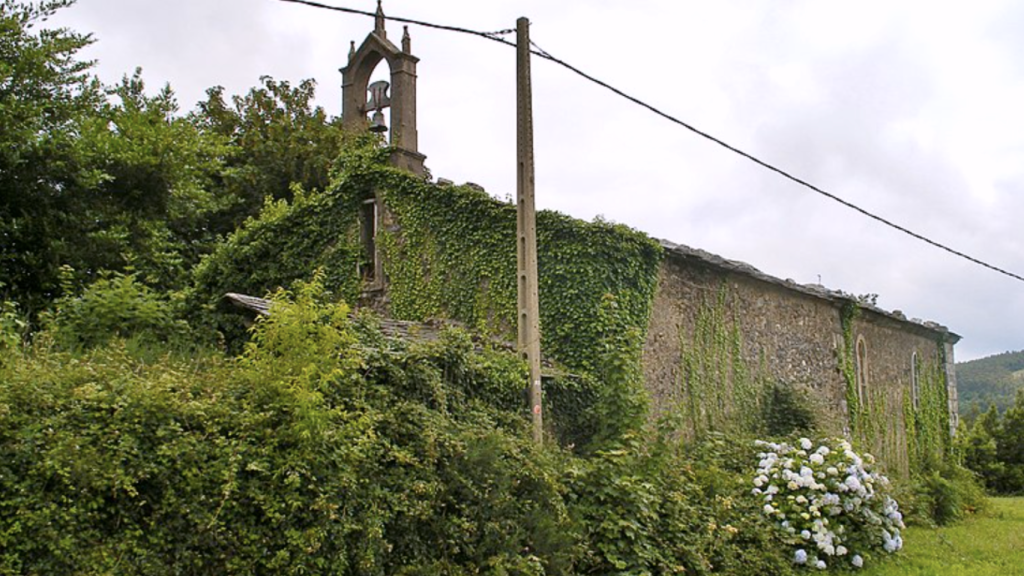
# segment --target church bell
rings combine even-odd
[[[382,133],[388,130],[383,113],[379,109],[374,112],[371,120],[371,124],[369,128],[370,131],[376,133]]]

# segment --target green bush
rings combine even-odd
[[[767,386],[764,391],[762,428],[762,432],[769,437],[777,438],[790,436],[809,435],[816,431],[817,425],[813,401],[807,392],[790,384],[782,382],[776,382]]]
[[[566,573],[578,550],[563,496],[558,453],[537,449],[523,432],[523,420],[507,410],[525,379],[525,369],[514,355],[471,350],[466,337],[453,333],[437,343],[414,347],[370,335],[347,320],[346,307],[322,302],[319,282],[278,294],[271,317],[257,324],[251,344],[239,359],[139,360],[119,339],[76,353],[38,346],[27,350],[24,361],[0,367],[0,572],[63,574],[467,574],[485,571],[510,574]]]
[[[176,317],[171,302],[142,283],[133,275],[113,274],[89,285],[80,295],[63,297],[55,303],[54,309],[43,316],[43,328],[63,347],[76,349],[89,348],[106,343],[114,338],[135,339],[146,344],[184,344],[189,333],[188,324]]]
[[[0,573],[196,574],[715,574],[789,574],[791,568],[764,521],[743,497],[744,481],[736,471],[739,449],[726,441],[689,453],[669,434],[653,438],[626,418],[580,458],[552,443],[540,448],[531,441],[521,399],[526,367],[514,354],[481,349],[462,331],[447,331],[436,341],[414,344],[383,337],[371,316],[349,317],[347,307],[327,301],[321,275],[275,294],[271,315],[255,324],[251,340],[239,358],[134,355],[117,336],[83,351],[30,344],[20,362],[0,366]],[[623,399],[614,394],[600,401],[616,406]]]
[[[767,522],[758,513],[747,493],[747,484],[733,468],[732,463],[740,452],[751,453],[750,448],[738,448],[732,439],[723,438],[688,449],[670,436],[649,437],[633,433],[609,443],[586,458],[574,460],[568,474],[570,509],[580,528],[584,553],[575,567],[578,574],[677,574],[786,575],[792,573],[792,566]]]
[[[19,312],[17,303],[0,300],[0,366],[7,356],[20,350],[27,331],[27,323]],[[0,283],[0,288],[4,284]]]
[[[732,526],[736,531],[725,546],[718,542],[712,557],[716,571],[729,574],[754,575],[763,574],[784,575],[794,573],[790,555],[779,539],[773,525],[761,512],[761,503],[750,496],[750,464],[756,453],[754,438],[739,434],[728,434],[711,432],[703,435],[685,447],[687,466],[701,490],[701,500],[708,508],[707,515],[721,526]]]
[[[958,464],[947,464],[939,468],[913,478],[903,494],[908,512],[908,522],[932,526],[953,524],[968,515],[983,510],[987,507],[987,500],[983,488],[976,475],[970,470]]]

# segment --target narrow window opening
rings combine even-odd
[[[867,375],[868,367],[866,342],[863,336],[859,336],[856,345],[856,373],[858,398],[862,405],[867,399],[867,390],[868,380]]]
[[[378,280],[378,266],[379,260],[377,250],[376,236],[378,231],[379,217],[378,205],[376,199],[371,198],[363,202],[360,208],[359,216],[360,232],[360,240],[362,248],[362,257],[359,268],[361,277],[365,282],[374,283]]]
[[[912,376],[911,380],[912,384],[912,397],[913,407],[916,411],[919,407],[920,397],[920,366],[917,352],[916,351],[912,353],[911,364]]]

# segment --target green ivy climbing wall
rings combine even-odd
[[[724,282],[716,294],[708,294],[699,302],[692,333],[681,328],[679,336],[680,344],[680,369],[677,383],[680,395],[679,411],[687,432],[696,436],[709,431],[757,432],[768,382],[762,367],[758,365],[750,367],[743,354],[743,339],[738,314],[728,284]]]
[[[387,284],[387,312],[396,319],[419,320],[438,318],[458,320],[483,333],[514,343],[516,307],[516,208],[469,187],[435,185],[388,166],[382,149],[364,145],[345,150],[328,191],[297,192],[294,202],[267,204],[262,215],[236,232],[198,269],[196,286],[188,296],[190,306],[218,319],[218,330],[240,336],[240,312],[224,309],[223,293],[238,292],[261,295],[323,267],[325,288],[351,303],[361,294],[357,265],[364,257],[359,238],[358,211],[363,200],[375,196],[384,202],[384,224],[377,237]],[[563,419],[580,424],[613,379],[641,394],[639,363],[663,250],[655,240],[626,226],[600,221],[586,222],[544,210],[538,214],[538,262],[543,354],[576,376],[553,384],[549,392]]]
[[[383,242],[391,313],[398,318],[420,320],[431,317],[455,318],[483,331],[514,338],[516,297],[516,208],[469,187],[439,187],[407,177],[398,171],[380,170],[378,185],[397,230],[387,235]],[[543,211],[538,214],[538,261],[543,353],[573,370],[594,372],[600,364],[600,352],[595,344],[602,337],[601,302],[606,295],[614,296],[620,314],[643,342],[662,253],[661,247],[648,236],[624,226],[601,222],[584,222],[555,212]]]
[[[340,158],[330,189],[325,191],[294,189],[292,201],[282,200],[265,204],[258,218],[248,220],[195,268],[192,286],[184,293],[182,300],[191,323],[222,334],[230,347],[236,349],[245,338],[244,313],[227,305],[223,296],[230,291],[262,297],[297,280],[306,280],[317,269],[324,269],[323,286],[339,298],[354,303],[361,289],[356,267],[363,257],[358,234],[358,209],[372,182],[370,175],[386,158],[386,151],[363,142],[345,149]]]
[[[903,474],[935,469],[950,456],[951,442],[949,431],[948,392],[944,370],[945,354],[943,345],[938,342],[935,356],[915,357],[914,371],[918,379],[918,399],[915,407],[912,381],[884,382],[871,382],[862,399],[858,391],[856,357],[855,323],[862,313],[857,303],[850,301],[841,308],[842,347],[837,350],[837,366],[843,378],[851,435],[856,442],[888,464],[891,472]]]

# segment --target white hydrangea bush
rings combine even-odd
[[[778,525],[785,541],[794,547],[793,563],[824,570],[831,566],[850,566],[860,569],[873,551],[893,553],[903,547],[900,531],[905,526],[896,502],[884,492],[889,483],[885,476],[872,471],[874,460],[870,454],[858,455],[845,439],[826,439],[817,443],[802,437],[795,447],[785,443],[758,441],[760,462],[753,479],[753,495],[763,500],[763,513]]]

